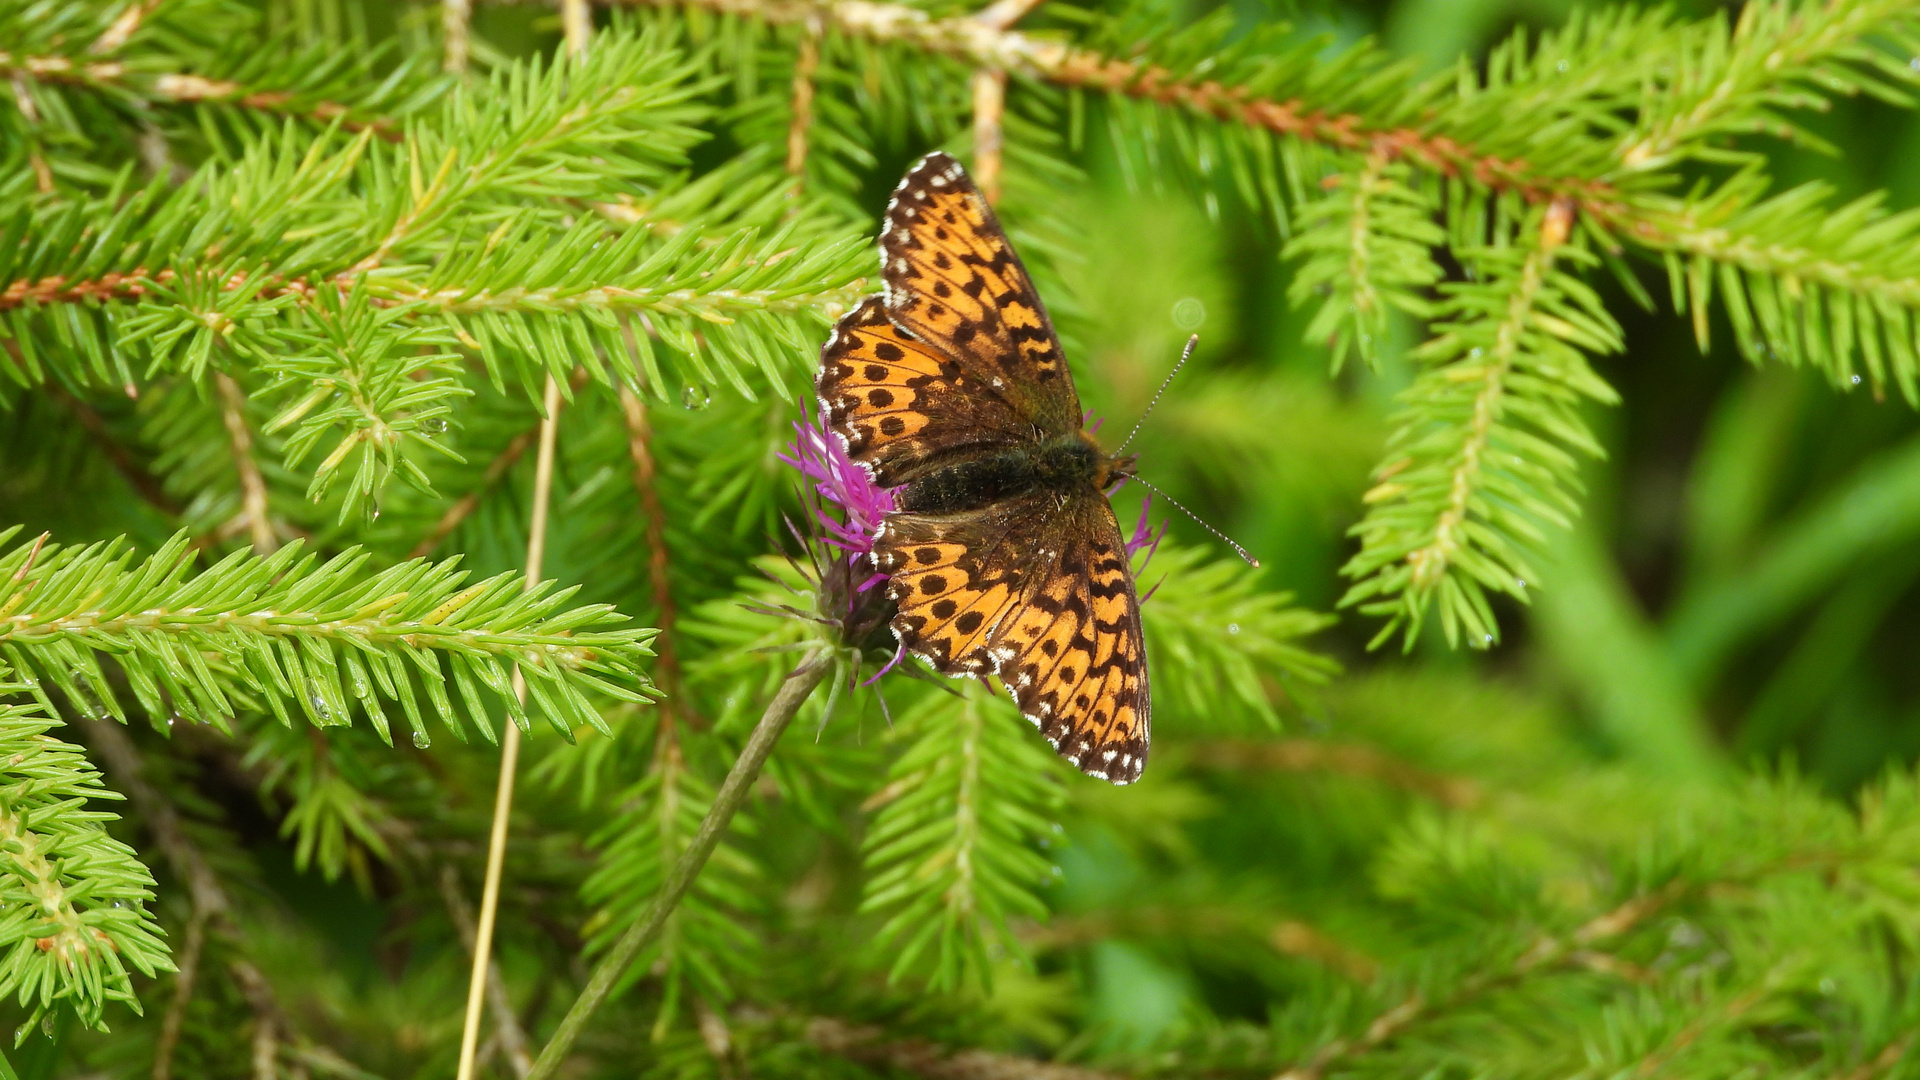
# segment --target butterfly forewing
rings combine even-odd
[[[1017,443],[1027,435],[1013,407],[977,377],[969,376],[953,358],[895,327],[887,317],[882,297],[869,297],[840,321],[823,351],[816,387],[828,424],[846,439],[850,455],[870,468],[878,485],[890,487],[910,481],[944,459]]]
[[[943,348],[982,380],[1002,391],[1047,431],[1061,433],[1077,430],[1082,422],[1080,406],[1060,344],[1029,276],[992,211],[959,163],[946,154],[930,154],[903,178],[890,203],[881,242],[888,314],[911,333]]]

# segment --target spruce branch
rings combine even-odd
[[[1729,316],[1740,351],[1755,362],[1772,359],[1817,367],[1842,389],[1866,380],[1877,397],[1892,383],[1910,404],[1920,405],[1920,359],[1916,358],[1913,327],[1920,304],[1920,263],[1913,257],[1913,240],[1920,235],[1920,211],[1886,212],[1883,193],[1875,193],[1834,208],[1830,186],[1814,182],[1762,199],[1763,176],[1749,172],[1675,214],[1671,228],[1646,244],[1665,256],[1676,306],[1692,312],[1696,336],[1704,350],[1708,341],[1708,315],[1716,298]]]
[[[4,850],[0,872],[0,996],[13,997],[30,1012],[30,1021],[65,1003],[85,1026],[105,1029],[105,1005],[116,1000],[141,1011],[130,981],[133,970],[150,977],[175,968],[146,901],[152,900],[152,876],[131,849],[108,836],[103,825],[118,815],[88,808],[89,801],[122,797],[105,788],[78,748],[45,734],[59,724],[34,706],[0,705],[0,843]],[[25,690],[0,666],[0,691],[12,695]]]
[[[1445,244],[1445,232],[1432,221],[1437,208],[1413,187],[1410,168],[1371,152],[1352,173],[1332,176],[1322,181],[1326,196],[1297,210],[1295,236],[1285,247],[1282,255],[1304,260],[1289,286],[1289,299],[1301,307],[1317,296],[1324,297],[1305,334],[1308,343],[1328,343],[1336,373],[1352,351],[1372,366],[1376,341],[1384,333],[1390,309],[1421,318],[1431,309],[1424,295],[1441,276],[1430,251]]]
[[[1311,1056],[1279,1073],[1274,1080],[1319,1080],[1330,1068],[1382,1046],[1401,1036],[1407,1029],[1437,1013],[1447,1012],[1490,992],[1511,985],[1533,973],[1557,965],[1586,963],[1593,946],[1624,935],[1693,890],[1695,883],[1677,878],[1660,887],[1634,896],[1614,908],[1591,919],[1564,937],[1542,936],[1503,970],[1478,973],[1462,981],[1444,1001],[1433,1001],[1417,991],[1400,1000],[1361,1026],[1357,1037],[1335,1039],[1322,1045]]]
[[[1868,0],[1841,4],[1786,2],[1744,5],[1730,31],[1723,12],[1682,29],[1665,48],[1672,59],[1667,80],[1641,107],[1637,122],[1621,141],[1620,160],[1632,170],[1669,165],[1677,154],[1713,161],[1751,161],[1753,155],[1729,151],[1710,142],[1717,135],[1763,131],[1824,146],[1788,118],[1790,111],[1823,109],[1829,95],[1866,93],[1900,105],[1908,102],[1911,76],[1903,57],[1913,55],[1920,30],[1910,6],[1899,0]],[[1887,48],[1875,39],[1888,40],[1902,51]]]
[[[1196,730],[1229,733],[1277,729],[1280,720],[1273,708],[1271,682],[1296,680],[1310,685],[1324,683],[1340,670],[1338,663],[1305,647],[1301,640],[1333,624],[1333,617],[1291,606],[1292,595],[1260,588],[1258,571],[1233,558],[1209,558],[1204,550],[1166,544],[1149,561],[1140,558],[1140,572],[1163,574],[1142,610],[1151,654],[1155,659],[1155,699],[1165,713],[1182,718]]]
[[[433,492],[427,474],[403,452],[411,447],[453,456],[433,437],[446,430],[456,402],[472,393],[458,380],[460,356],[449,348],[457,344],[452,335],[438,328],[406,325],[401,311],[379,309],[370,304],[363,276],[346,295],[326,290],[316,294],[306,323],[279,332],[273,353],[256,355],[259,370],[274,376],[262,393],[294,397],[264,428],[269,434],[287,431],[285,453],[289,468],[296,467],[325,440],[339,432],[338,440],[315,469],[306,494],[310,501],[321,501],[342,472],[351,471],[339,513],[342,521],[359,509],[374,513],[389,478],[396,474],[425,493]]]
[[[50,707],[41,682],[55,686],[91,718],[125,715],[97,654],[113,655],[143,711],[158,721],[174,718],[221,725],[242,706],[263,706],[285,725],[298,713],[317,726],[347,724],[357,707],[390,742],[389,702],[398,702],[420,745],[428,739],[423,716],[431,713],[463,739],[462,714],[489,740],[495,737],[481,685],[503,700],[509,716],[523,728],[529,717],[509,692],[510,670],[527,672],[546,717],[564,731],[601,721],[587,693],[640,702],[650,689],[638,667],[652,630],[596,629],[619,620],[605,605],[564,607],[574,590],[536,589],[520,596],[509,574],[466,586],[456,563],[408,562],[370,576],[361,572],[368,556],[353,549],[324,562],[291,543],[266,558],[238,553],[191,577],[188,540],[179,535],[137,565],[125,541],[74,549],[53,544],[20,546],[0,559],[0,649]],[[459,709],[447,692],[450,680],[460,695]]]
[[[1577,509],[1577,451],[1597,456],[1601,451],[1576,411],[1583,398],[1611,403],[1617,396],[1588,366],[1583,351],[1606,352],[1620,348],[1620,331],[1591,289],[1564,268],[1594,261],[1580,245],[1570,243],[1571,207],[1560,202],[1523,225],[1526,244],[1475,251],[1482,280],[1448,286],[1437,336],[1418,351],[1429,367],[1405,393],[1387,457],[1366,497],[1369,515],[1352,530],[1363,546],[1342,571],[1357,580],[1340,602],[1388,618],[1375,644],[1402,630],[1409,648],[1423,624],[1429,604],[1436,602],[1447,641],[1485,648],[1499,632],[1486,595],[1501,592],[1525,602],[1529,580],[1538,580],[1527,559],[1543,540],[1545,525],[1567,526]]]
[[[1149,60],[1126,60],[997,27],[972,16],[937,19],[916,8],[867,0],[845,0],[819,5],[783,0],[634,0],[654,6],[687,6],[775,25],[802,23],[814,17],[835,33],[884,45],[896,45],[958,60],[971,68],[1007,71],[1062,87],[1090,90],[1181,109],[1202,117],[1335,149],[1409,161],[1427,170],[1518,195],[1535,204],[1567,199],[1583,214],[1608,222],[1630,214],[1628,204],[1611,185],[1595,177],[1544,173],[1524,159],[1485,152],[1445,130],[1444,121],[1422,122],[1419,117],[1422,101],[1405,69],[1388,69],[1376,56],[1354,54],[1346,67],[1363,77],[1342,86],[1380,114],[1344,111],[1309,96],[1269,96],[1260,87],[1302,78],[1318,90],[1305,70],[1314,52],[1277,46],[1282,55],[1239,86],[1222,82],[1215,71],[1217,56],[1187,72]],[[1237,57],[1271,55],[1268,40],[1237,53]]]
[[[894,735],[908,747],[889,767],[885,797],[870,799],[865,809],[876,810],[862,845],[866,876],[860,910],[884,917],[872,943],[892,980],[919,975],[934,989],[949,991],[987,983],[990,945],[1018,946],[1008,924],[1013,917],[1042,918],[1047,908],[1038,893],[1053,880],[1053,867],[1036,850],[1062,800],[1054,761],[1002,700],[971,686],[958,697],[929,693],[897,722]]]
[[[699,827],[647,909],[597,965],[589,981],[538,1058],[527,1080],[547,1080],[563,1062],[582,1029],[624,976],[636,956],[658,936],[671,913],[692,886],[735,814],[740,809],[779,737],[807,699],[833,668],[833,655],[823,650],[808,653],[783,682],[741,751]]]

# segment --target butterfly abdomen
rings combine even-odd
[[[1031,446],[1003,449],[978,458],[945,466],[904,486],[896,497],[896,509],[912,513],[949,514],[978,509],[1041,490],[1068,491],[1094,483],[1102,471],[1103,455],[1088,441],[1074,434]]]

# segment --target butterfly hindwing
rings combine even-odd
[[[1002,624],[994,645],[998,673],[1023,711],[1057,750],[1085,772],[1123,785],[1139,778],[1149,747],[1149,690],[1139,603],[1127,561],[1127,549],[1110,504],[1091,491],[1057,511],[1063,519],[1058,550],[1049,572],[1035,579],[1020,611]]]
[[[851,458],[868,466],[881,487],[903,484],[945,459],[1020,442],[1023,427],[1010,404],[948,356],[896,327],[887,317],[881,297],[869,297],[840,321],[823,351],[816,387],[828,425],[846,441]]]
[[[1002,391],[1028,418],[1049,432],[1077,431],[1082,421],[1081,409],[1060,344],[1032,281],[988,204],[958,162],[942,152],[923,158],[903,179],[890,202],[881,242],[888,315],[905,329],[948,352],[978,378]]]
[[[947,675],[1000,675],[1024,714],[1060,752],[1087,773],[1121,784],[1134,781],[1144,766],[1149,740],[1148,681],[1138,604],[1118,523],[1105,499],[1091,488],[1063,504],[1045,492],[955,515],[893,514],[882,527],[873,550],[876,567],[890,576],[889,591],[900,607],[893,627],[909,647]]]
[[[1051,501],[1043,495],[1032,495],[979,509],[949,514],[891,513],[876,535],[872,558],[877,569],[889,575],[889,595],[900,608],[892,623],[897,635],[937,670],[950,675],[986,675],[998,670],[990,645],[1001,622],[1018,610],[1028,592],[1035,566],[1030,554],[1042,550],[1054,525],[1045,513]]]

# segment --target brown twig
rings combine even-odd
[[[1186,79],[1145,61],[1129,61],[987,25],[973,16],[935,20],[916,8],[870,0],[834,0],[823,5],[802,0],[626,0],[656,6],[689,5],[769,23],[788,24],[820,17],[829,29],[883,44],[898,44],[952,57],[976,68],[1020,73],[1058,85],[1093,89],[1184,108],[1212,118],[1354,152],[1377,152],[1389,159],[1403,159],[1450,177],[1468,178],[1494,190],[1516,193],[1532,203],[1571,198],[1584,216],[1601,224],[1616,224],[1633,214],[1615,188],[1599,179],[1542,174],[1525,161],[1484,153],[1465,141],[1414,127],[1379,128],[1356,114],[1328,113],[1300,100],[1272,100],[1215,81]]]
[[[229,962],[229,969],[256,1017],[252,1040],[252,1060],[254,1080],[279,1080],[277,1065],[279,1055],[281,1016],[271,987],[256,967],[248,961],[237,959]]]
[[[1327,772],[1373,780],[1419,794],[1451,807],[1471,807],[1484,797],[1479,785],[1469,779],[1433,773],[1366,745],[1305,739],[1290,739],[1273,741],[1225,740],[1194,743],[1186,749],[1188,763],[1198,767],[1217,770],[1269,770],[1287,772]]]
[[[39,111],[32,96],[29,77],[23,70],[16,68],[9,72],[9,78],[16,106],[30,130],[28,157],[30,166],[35,176],[37,190],[43,194],[53,191],[53,177],[49,166],[39,149],[38,139],[31,134],[31,129],[37,128],[40,123]]]
[[[342,129],[356,133],[366,131],[387,142],[396,143],[403,141],[404,135],[397,125],[383,118],[356,118],[351,107],[324,100],[297,106],[295,94],[278,91],[250,91],[235,81],[208,79],[199,75],[169,73],[157,77],[153,84],[156,95],[176,103],[210,103],[227,104],[289,116],[303,116],[324,124],[339,121]]]
[[[634,463],[633,481],[640,503],[647,547],[649,580],[655,611],[655,623],[660,632],[654,643],[657,654],[654,670],[656,683],[668,694],[661,708],[671,708],[677,697],[679,668],[674,640],[674,625],[677,615],[670,579],[670,554],[666,542],[665,512],[659,496],[657,468],[652,449],[653,434],[645,404],[632,389],[623,385],[620,391],[620,402],[628,434],[629,451]]]
[[[817,1049],[862,1064],[896,1070],[929,1080],[1125,1080],[1117,1074],[977,1049],[954,1049],[922,1039],[890,1039],[882,1028],[818,1016],[808,1021],[803,1032],[806,1041]]]
[[[1735,1021],[1766,997],[1772,987],[1771,975],[1710,1013],[1696,1018],[1687,1024],[1665,1044],[1657,1048],[1640,1061],[1634,1072],[1635,1076],[1644,1078],[1654,1076],[1674,1058],[1683,1052],[1710,1028]]]
[[[96,410],[84,400],[74,397],[56,384],[48,384],[44,391],[51,400],[66,407],[74,416],[95,446],[105,455],[115,470],[143,500],[169,516],[178,516],[184,509],[166,493],[163,483],[143,466],[128,449],[114,438],[105,421]]]
[[[128,87],[143,95],[170,104],[206,103],[225,104],[290,116],[303,116],[324,124],[339,120],[343,129],[355,132],[370,131],[382,140],[397,143],[405,137],[397,124],[384,118],[355,116],[351,107],[327,100],[299,104],[296,95],[281,91],[250,91],[238,82],[208,78],[197,74],[165,73],[146,77],[136,86]],[[30,79],[84,86],[127,86],[134,73],[118,61],[79,61],[63,56],[19,56],[0,51],[0,71],[14,79],[17,93],[23,93],[23,80]]]
[[[156,1044],[151,1075],[152,1080],[170,1080],[173,1055],[178,1042],[197,976],[199,962],[205,942],[205,933],[208,919],[205,911],[196,905],[189,919],[182,948],[176,958],[176,974],[173,998],[164,1017]]]
[[[1022,944],[1041,950],[1093,944],[1126,934],[1159,935],[1241,936],[1263,940],[1281,955],[1313,962],[1354,981],[1368,984],[1378,975],[1379,965],[1374,959],[1302,921],[1289,919],[1274,922],[1271,915],[1240,908],[1154,905],[1121,911],[1077,916],[1060,916],[1020,931]]]
[[[1002,68],[981,67],[972,75],[974,175],[979,188],[989,204],[997,204],[1000,198],[1004,140],[1003,119],[1007,73]],[[983,26],[996,31],[1005,31],[1043,0],[997,0],[974,16]]]
[[[249,532],[255,555],[264,556],[278,549],[278,540],[271,522],[267,491],[264,479],[253,457],[253,437],[245,416],[246,398],[237,381],[223,372],[215,374],[214,380],[222,403],[222,417],[230,438],[230,447],[241,486],[242,508],[240,515],[222,532],[237,532],[243,529]]]
[[[1834,1080],[1869,1080],[1878,1075],[1885,1073],[1901,1060],[1914,1043],[1916,1035],[1909,1033],[1890,1042],[1876,1055],[1871,1059],[1862,1063],[1854,1069],[1834,1078]]]
[[[1003,70],[980,68],[972,74],[974,175],[978,188],[989,204],[997,205],[1000,200],[1003,145],[1004,136],[1002,124],[1007,74]]]

